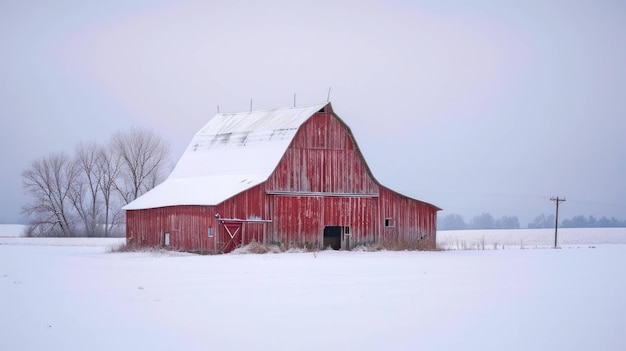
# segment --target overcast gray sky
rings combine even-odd
[[[578,214],[626,218],[626,3],[622,1],[488,1],[265,1],[67,1],[0,0],[0,92],[1,135],[0,222],[18,222],[24,201],[20,173],[35,159],[56,151],[71,151],[79,141],[106,141],[114,131],[137,125],[152,127],[173,144],[173,159],[177,159],[193,136],[217,110],[235,112],[248,110],[251,97],[255,109],[291,106],[296,92],[298,105],[325,102],[329,86],[334,110],[350,126],[376,178],[389,187],[465,217],[466,221],[485,211],[497,216],[518,214],[523,227],[537,215],[554,213],[550,195],[567,196],[559,214],[567,218]]]

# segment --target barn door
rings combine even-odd
[[[341,243],[342,231],[343,227],[339,226],[325,226],[323,234],[323,248],[325,249],[330,246],[333,250],[341,250]]]
[[[233,250],[241,245],[242,241],[242,222],[223,222],[224,230],[224,245],[222,251],[223,253],[227,253]]]
[[[323,249],[330,247],[335,250],[350,250],[350,228],[347,226],[325,226],[323,234]]]

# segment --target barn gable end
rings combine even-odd
[[[349,249],[358,245],[384,243],[390,246],[400,244],[414,248],[435,247],[436,219],[437,207],[399,194],[379,184],[370,171],[349,128],[336,116],[330,103],[290,112],[279,112],[256,116],[262,118],[281,116],[291,123],[288,133],[292,133],[275,160],[269,173],[250,180],[245,165],[238,164],[244,171],[233,175],[241,184],[234,185],[243,188],[218,202],[205,204],[185,203],[183,198],[169,205],[161,199],[164,188],[170,193],[178,181],[187,182],[190,175],[180,177],[176,169],[167,180],[174,180],[151,196],[158,206],[151,205],[152,200],[141,199],[127,206],[127,241],[132,244],[151,246],[168,244],[184,250],[208,252],[227,252],[238,246],[255,240],[263,243],[316,248],[330,246],[336,249]],[[220,185],[211,174],[203,180],[191,173],[196,183],[192,187],[199,193],[208,193]],[[185,154],[179,164],[187,162],[183,169],[194,169],[192,160],[202,161],[192,152],[185,161]],[[198,135],[210,128],[228,132],[228,128],[213,125],[203,128],[192,141],[190,148],[198,144]],[[262,122],[240,119],[236,122],[243,125]],[[249,150],[230,150],[230,154],[251,152]],[[243,134],[252,135],[259,132],[243,130]],[[233,159],[229,162],[245,162],[245,159]],[[196,168],[207,170],[206,164]],[[280,127],[280,121],[276,121],[274,127]],[[256,118],[252,115],[245,118]]]

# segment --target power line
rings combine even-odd
[[[589,205],[600,206],[613,207],[626,208],[626,204],[607,203],[588,200],[580,199],[571,199],[567,201],[574,203]]]

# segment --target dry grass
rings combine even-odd
[[[433,241],[422,240],[416,241],[414,240],[400,239],[397,240],[392,240],[380,242],[362,244],[357,246],[352,250],[359,251],[379,251],[383,250],[394,251],[439,251],[445,249],[436,245]]]
[[[137,245],[130,245],[125,242],[123,243],[112,246],[109,250],[109,252],[115,253],[132,252],[139,252],[151,250],[153,250],[156,248],[151,248],[141,247]]]
[[[238,248],[232,251],[232,253],[237,254],[256,254],[277,253],[284,252],[284,246],[281,246],[272,244],[266,245],[254,240],[248,244]]]
[[[122,244],[115,245],[109,248],[109,252],[114,253],[149,253],[155,255],[164,255],[168,256],[193,254],[194,253],[181,251],[176,248],[172,247],[167,248],[157,247],[149,247],[130,244],[129,246],[127,243],[120,243]]]
[[[288,247],[282,243],[274,242],[268,244],[264,244],[254,240],[248,244],[240,247],[232,251],[233,254],[256,254],[279,253],[300,253],[311,252],[316,258],[319,251],[326,250],[334,250],[329,246],[320,250],[320,244],[308,242],[298,245],[291,243]],[[424,240],[420,241],[400,240],[389,241],[376,243],[368,243],[358,244],[350,250],[357,251],[365,251],[369,252],[385,250],[390,251],[440,251],[446,249],[443,247],[439,247],[428,241]],[[164,248],[160,247],[149,247],[132,244],[123,243],[110,247],[109,252],[115,253],[138,252],[144,252],[158,254],[164,254],[177,252],[181,253],[185,252],[173,247]],[[207,254],[207,252],[191,251],[185,251],[191,254]]]

